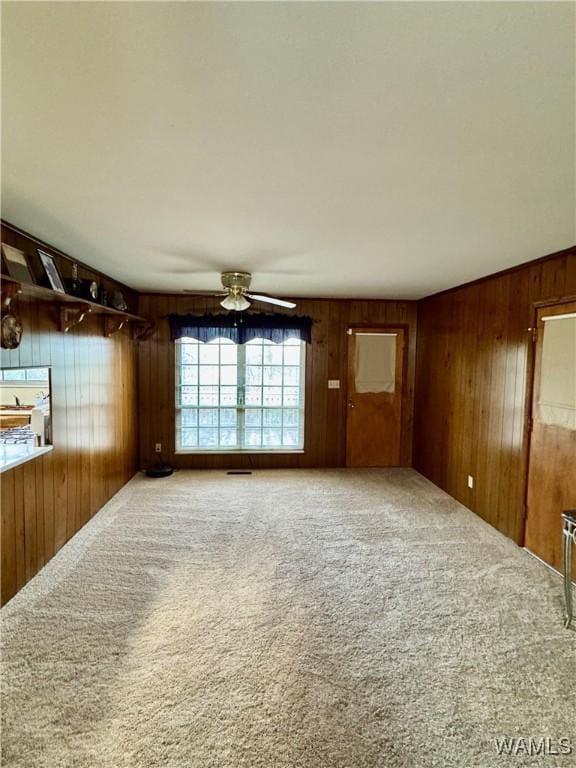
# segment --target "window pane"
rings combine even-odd
[[[199,388],[199,405],[204,406],[218,406],[218,400],[219,390],[217,386],[205,386]]]
[[[237,391],[236,386],[230,387],[224,386],[220,388],[220,405],[224,406],[237,405]]]
[[[213,448],[218,446],[218,428],[199,428],[198,433],[198,446],[203,447]]]
[[[261,385],[262,381],[262,367],[258,366],[246,366],[246,385]]]
[[[297,409],[293,409],[283,408],[283,423],[285,427],[295,427],[299,425],[300,413]]]
[[[255,447],[261,447],[261,433],[260,429],[253,429],[249,428],[245,430],[245,436],[244,441],[246,446]]]
[[[199,362],[202,364],[212,364],[217,365],[219,361],[219,344],[211,342],[213,343],[201,344],[199,348]]]
[[[189,408],[184,408],[181,412],[181,423],[183,427],[189,427],[196,426],[198,422],[198,413],[197,409]]]
[[[263,411],[263,424],[266,426],[278,426],[278,427],[282,425],[282,409],[267,409]]]
[[[232,364],[236,365],[237,361],[237,346],[232,342],[227,343],[226,345],[223,341],[220,350],[220,361],[222,365]]]
[[[185,365],[181,367],[181,383],[190,385],[198,383],[198,368],[195,366],[191,366]]]
[[[236,385],[237,379],[237,370],[236,366],[231,366],[228,365],[220,367],[220,385]]]
[[[26,372],[25,369],[5,369],[3,378],[7,381],[21,380],[25,380],[26,376]]]
[[[538,395],[538,417],[543,423],[576,431],[576,314],[562,317],[551,316],[545,319],[540,372],[540,385]]]
[[[218,385],[219,381],[219,375],[220,369],[217,365],[211,366],[205,365],[207,366],[201,365],[199,368],[199,381],[201,385]]]
[[[269,366],[265,366],[263,369],[263,381],[264,385],[270,386],[274,385],[277,386],[282,384],[282,366],[276,366],[273,367]]]
[[[245,391],[245,399],[246,405],[262,405],[262,390],[260,387],[246,386]]]
[[[251,427],[260,427],[262,420],[262,413],[261,409],[246,409],[245,414],[245,422],[246,426]]]
[[[269,429],[263,428],[263,445],[269,447],[278,447],[282,445],[282,430],[278,429]]]
[[[246,363],[249,365],[262,365],[262,347],[260,343],[248,342],[245,346]]]
[[[236,426],[237,422],[237,413],[236,409],[230,408],[220,408],[220,426],[225,427]]]
[[[25,371],[27,381],[47,381],[49,376],[48,368],[32,368]]]
[[[283,404],[286,406],[299,406],[299,387],[285,387],[284,390]]]
[[[196,429],[181,429],[181,446],[184,448],[190,448],[197,447],[198,444],[197,439],[197,433]]]
[[[220,445],[227,448],[231,448],[236,447],[237,443],[237,433],[236,429],[232,428],[226,428],[220,430]]]
[[[202,408],[198,411],[199,415],[199,425],[203,427],[212,426],[218,426],[218,409]]]
[[[186,364],[196,365],[198,361],[198,346],[199,345],[195,344],[186,343],[181,345],[181,363]]]
[[[281,365],[283,360],[283,346],[270,342],[263,347],[263,357],[265,365]]]
[[[285,447],[294,447],[298,446],[299,442],[299,433],[298,429],[283,429],[283,438],[282,442]]]
[[[198,404],[198,391],[196,387],[184,386],[180,389],[180,405],[191,405],[193,406]]]
[[[282,405],[282,387],[264,387],[262,401],[263,399],[263,405],[268,406],[278,406]]]
[[[284,378],[284,382],[283,382],[285,386],[298,386],[300,379],[300,367],[284,367],[283,372]]]
[[[288,346],[284,346],[284,365],[300,365],[300,347]]]

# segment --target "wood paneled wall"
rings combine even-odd
[[[532,336],[529,330],[534,324],[535,302],[552,302],[576,295],[576,248],[553,257],[422,300],[418,305],[418,332],[414,435],[414,467],[517,543],[522,544],[524,526],[528,436],[527,423]],[[474,489],[467,488],[467,475],[474,476]]]
[[[16,306],[25,329],[21,346],[15,351],[2,350],[2,367],[51,366],[54,451],[1,474],[1,596],[3,604],[38,572],[42,567],[133,475],[137,465],[137,399],[136,344],[132,341],[129,330],[123,330],[108,338],[103,334],[103,319],[94,315],[66,334],[58,331],[58,304],[18,298]]]
[[[345,465],[346,371],[347,329],[349,325],[405,325],[408,333],[407,376],[406,399],[403,410],[402,464],[410,467],[412,459],[412,431],[416,333],[416,302],[321,300],[299,299],[297,313],[309,315],[314,319],[312,343],[306,353],[306,418],[305,453],[298,454],[175,455],[174,346],[170,341],[168,323],[165,317],[171,312],[214,312],[220,309],[216,300],[188,298],[184,296],[147,294],[140,297],[139,314],[159,320],[157,332],[146,342],[140,344],[139,363],[141,464],[144,468],[155,461],[154,443],[163,443],[163,458],[179,468],[218,467],[236,468],[253,467],[332,467]],[[327,379],[341,379],[341,390],[327,390]]]

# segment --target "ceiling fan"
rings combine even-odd
[[[296,304],[292,302],[264,295],[248,293],[252,277],[251,273],[239,271],[225,271],[221,273],[221,279],[223,292],[213,292],[185,290],[185,292],[193,295],[204,296],[225,297],[220,303],[222,307],[228,310],[239,311],[244,311],[250,307],[251,303],[248,299],[291,309],[295,308]]]

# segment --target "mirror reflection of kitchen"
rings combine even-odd
[[[31,367],[29,368],[5,368],[0,371],[0,445],[26,444],[34,446],[52,445],[51,424],[50,376],[50,369],[46,367]]]

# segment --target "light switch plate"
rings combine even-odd
[[[468,476],[468,488],[471,488],[471,490],[474,486],[474,480],[473,476],[469,475]]]
[[[328,388],[331,389],[340,389],[340,380],[328,380]]]

